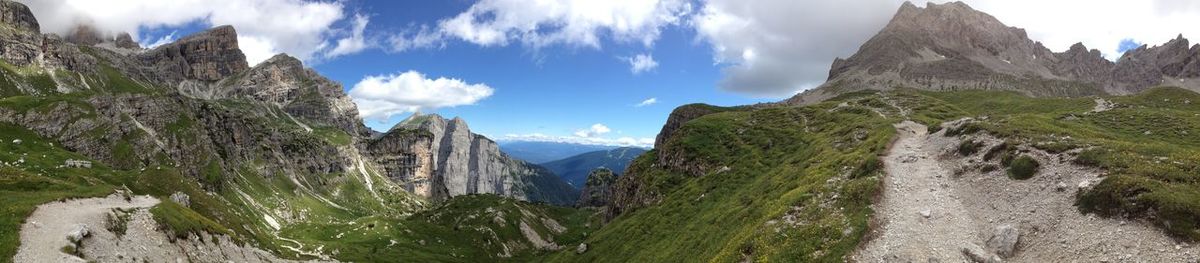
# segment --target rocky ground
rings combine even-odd
[[[104,198],[90,198],[48,203],[39,206],[22,227],[20,248],[13,262],[290,262],[278,258],[265,251],[250,247],[238,245],[227,237],[206,235],[171,241],[166,233],[161,232],[147,209],[161,202],[151,196],[134,196],[127,200],[121,195],[115,194]],[[124,220],[125,234],[118,234],[110,230],[108,218],[109,214],[128,214],[128,220]],[[65,247],[74,247],[77,252],[70,255]]]
[[[955,151],[962,138],[944,136],[940,133],[927,134],[924,126],[909,121],[897,125],[899,137],[885,159],[887,174],[883,199],[875,207],[877,228],[871,234],[874,238],[863,245],[850,259],[860,262],[1001,262],[1194,262],[1200,259],[1200,250],[1192,244],[1177,242],[1149,224],[1080,214],[1074,205],[1075,192],[1099,182],[1102,171],[1072,165],[1068,154],[1051,154],[1034,149],[1021,148],[1041,164],[1041,169],[1032,179],[1016,180],[1009,178],[1003,168],[981,173],[982,153],[961,157]],[[976,135],[971,138],[984,144],[980,149],[987,149],[1002,142],[986,135]]]

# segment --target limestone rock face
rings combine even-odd
[[[285,54],[279,54],[257,65],[242,76],[217,85],[220,92],[228,92],[228,96],[247,97],[279,106],[294,117],[338,128],[350,134],[357,135],[365,134],[366,130],[358,114],[357,107],[344,92],[342,85],[326,78],[311,69],[305,68],[300,60]],[[227,91],[223,86],[230,86]]]
[[[103,35],[92,27],[88,25],[77,25],[71,32],[64,36],[64,40],[71,43],[79,45],[92,46],[105,42]]]
[[[174,75],[172,80],[192,79],[203,81],[216,81],[248,70],[249,66],[244,55],[238,47],[237,36],[236,32],[232,26],[220,26],[182,38],[175,42],[163,45],[139,55],[140,59],[148,66],[161,69],[162,73]]]
[[[115,46],[119,48],[134,49],[141,49],[140,44],[134,41],[129,33],[124,32],[117,35],[114,41]]]
[[[0,4],[0,22],[14,27],[18,29],[30,31],[36,33],[40,33],[40,27],[38,22],[28,7],[20,3],[9,1],[2,1]]]
[[[600,168],[592,171],[588,176],[587,181],[582,190],[577,206],[582,207],[602,207],[606,205],[612,194],[611,188],[616,181],[616,176],[611,170],[604,168]]]
[[[460,118],[449,120],[437,115],[422,115],[418,113],[405,120],[380,137],[368,142],[369,153],[387,170],[388,177],[403,184],[412,192],[435,200],[444,200],[454,196],[488,193],[511,197],[521,200],[546,202],[566,205],[573,204],[578,195],[577,191],[545,168],[511,158],[502,152],[494,141],[470,131],[465,121]]]

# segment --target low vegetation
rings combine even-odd
[[[1026,155],[1018,157],[1011,161],[1007,170],[1010,177],[1019,180],[1024,180],[1032,178],[1036,174],[1040,167],[1040,164],[1034,159]]]

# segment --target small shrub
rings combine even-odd
[[[969,156],[974,154],[978,152],[979,148],[982,147],[982,143],[971,140],[963,140],[959,145],[957,151],[959,155],[965,156]]]
[[[1022,155],[1022,156],[1015,158],[1011,163],[1008,170],[1009,176],[1014,179],[1023,180],[1031,178],[1035,175],[1040,167],[1040,164],[1032,158],[1026,155]]]
[[[1073,161],[1072,159],[1072,163],[1079,165],[1087,166],[1098,167],[1102,166],[1102,160],[1103,150],[1096,148],[1090,149],[1079,152],[1079,153]]]
[[[127,224],[130,219],[131,215],[123,211],[117,209],[113,209],[113,211],[109,213],[106,213],[105,228],[109,231],[113,233],[118,237],[121,237],[125,235],[127,231]]]
[[[928,134],[933,134],[943,129],[943,127],[941,127],[941,123],[935,123],[928,126],[927,129]]]
[[[982,130],[982,129],[978,124],[974,123],[969,123],[961,125],[956,127],[952,127],[947,129],[944,135],[948,137],[963,135],[967,135],[976,133]]]
[[[76,246],[72,244],[73,245],[66,245],[60,248],[60,251],[66,254],[73,255],[78,257],[82,257],[82,255],[80,251]]]
[[[883,167],[883,164],[876,155],[870,155],[856,168],[852,174],[851,178],[860,178],[870,176],[876,172]]]

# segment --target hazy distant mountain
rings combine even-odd
[[[565,181],[578,188],[583,186],[589,173],[597,168],[608,168],[618,175],[623,174],[625,169],[633,159],[647,151],[646,149],[630,147],[623,147],[614,149],[589,152],[550,162],[542,163],[541,165],[552,171]]]
[[[589,145],[569,143],[553,142],[515,141],[503,141],[499,142],[501,150],[513,157],[532,163],[541,163],[558,160],[584,153],[595,151],[608,150],[618,148],[617,146]]]

